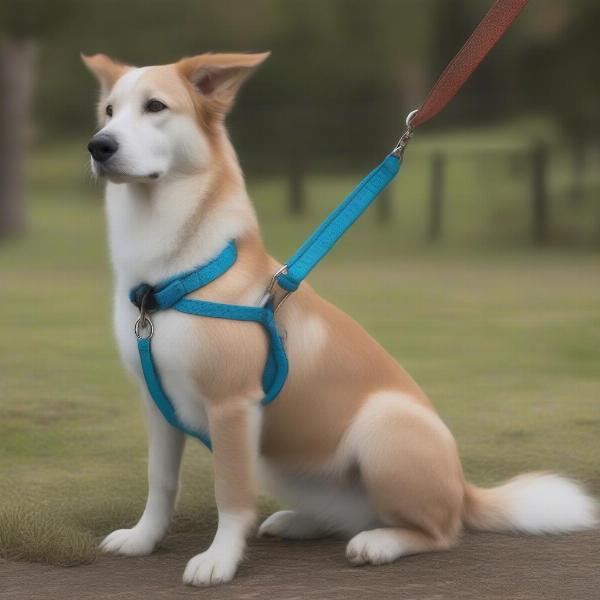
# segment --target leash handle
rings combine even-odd
[[[528,0],[497,0],[492,6],[462,47],[445,69],[432,88],[410,123],[413,129],[435,117],[453,98],[486,56],[506,32],[527,4]]]

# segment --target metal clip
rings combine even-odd
[[[400,159],[404,158],[403,157],[404,151],[414,132],[414,128],[412,126],[412,122],[414,118],[418,111],[418,109],[415,109],[408,114],[405,121],[406,125],[406,129],[402,135],[399,139],[395,147],[390,153]]]
[[[283,265],[280,269],[275,272],[271,278],[271,279],[264,296],[261,305],[265,305],[268,300],[274,300],[274,289],[277,282],[278,276],[283,273],[287,273],[287,265]],[[285,293],[276,305],[274,305],[273,311],[275,314],[291,293],[291,292],[285,289]]]

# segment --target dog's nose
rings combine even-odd
[[[102,163],[107,161],[118,150],[119,146],[115,138],[108,134],[98,134],[91,139],[87,147],[93,158],[98,162]]]

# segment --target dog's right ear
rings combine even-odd
[[[133,67],[120,63],[103,54],[97,54],[89,56],[82,53],[80,55],[83,62],[88,69],[96,78],[100,84],[102,94],[106,94],[113,86],[120,77]]]

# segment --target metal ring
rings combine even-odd
[[[147,339],[152,339],[154,332],[154,328],[152,320],[148,316],[144,315],[137,318],[134,327],[134,332],[138,340]],[[147,328],[149,326],[149,334],[144,337],[139,333]]]
[[[408,114],[405,121],[406,125],[406,129],[399,139],[391,154],[401,159],[403,156],[404,151],[408,143],[412,137],[414,130],[412,124],[412,122],[419,109],[415,109]]]
[[[407,116],[405,121],[406,127],[412,129],[412,122],[417,113],[418,113],[419,109],[412,110],[414,111],[409,112]]]

